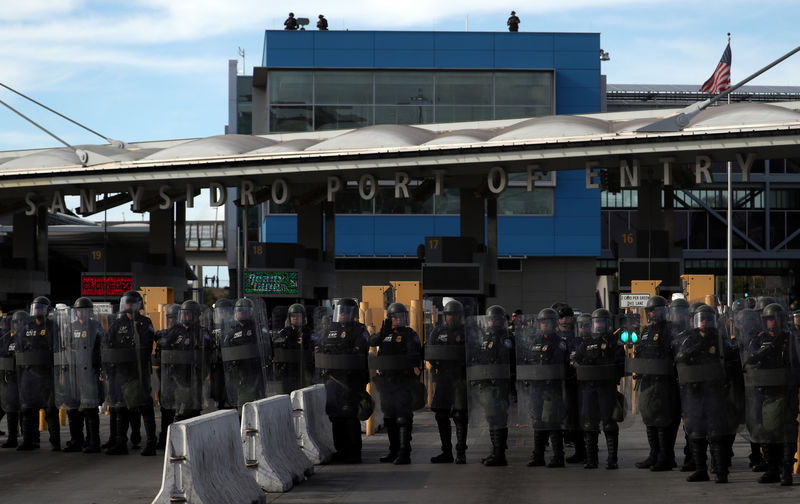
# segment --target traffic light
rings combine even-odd
[[[745,298],[749,297],[749,286],[746,282],[744,285],[744,296]]]

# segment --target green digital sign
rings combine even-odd
[[[263,296],[290,296],[295,297],[299,296],[300,289],[299,271],[246,271],[244,281],[244,290],[245,294],[251,294]]]

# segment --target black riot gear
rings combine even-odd
[[[425,360],[429,362],[431,367],[431,381],[433,388],[433,395],[430,406],[435,415],[443,452],[431,458],[431,463],[449,463],[466,464],[466,458],[468,423],[467,389],[466,378],[464,310],[462,303],[456,300],[446,302],[443,311],[444,317],[425,339]],[[456,427],[456,458],[453,455],[451,416]]]

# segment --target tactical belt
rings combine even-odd
[[[16,366],[51,366],[52,364],[51,355],[49,351],[45,350],[32,350],[28,351],[20,351],[16,352]]]
[[[194,351],[170,350],[163,350],[161,353],[161,364],[164,365],[170,364],[189,365],[194,365],[197,360]]]
[[[516,367],[516,376],[517,380],[543,381],[562,380],[565,378],[565,372],[564,365],[560,364],[518,364]]]
[[[434,361],[438,360],[443,361],[465,361],[465,345],[426,345],[424,348],[424,356],[426,361]]]
[[[368,366],[371,370],[390,371],[405,370],[419,367],[421,362],[419,354],[401,354],[397,355],[368,355]]]
[[[114,363],[133,362],[137,361],[136,348],[101,348],[101,361],[107,363]]]
[[[508,364],[483,364],[479,365],[474,365],[467,367],[467,378],[469,381],[490,380],[506,380],[510,379],[510,369]]]
[[[606,365],[578,365],[576,368],[578,381],[609,381],[616,382],[619,378],[619,369],[617,365],[613,364]]]
[[[258,359],[259,355],[257,347],[255,344],[249,344],[247,345],[225,347],[221,348],[221,356],[223,362],[235,361],[253,359]]]
[[[315,367],[319,369],[348,370],[365,370],[367,366],[364,354],[335,354],[315,353]]]
[[[14,361],[14,357],[0,357],[0,371],[15,371]]]
[[[673,360],[667,359],[641,358],[626,358],[625,365],[625,370],[627,374],[635,373],[639,375],[664,375],[668,376],[674,374]]]
[[[712,363],[697,365],[689,365],[680,363],[677,365],[679,384],[684,384],[700,382],[720,381],[725,379],[725,375],[721,361]]]
[[[762,369],[748,368],[744,375],[745,385],[752,388],[758,387],[777,386],[775,387],[794,385],[796,381],[788,368]]]
[[[274,348],[273,351],[273,362],[280,363],[298,363],[301,361],[302,353],[301,349]]]

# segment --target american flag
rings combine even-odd
[[[729,42],[726,48],[719,63],[711,77],[704,83],[700,89],[701,92],[707,92],[711,94],[716,94],[730,89],[730,80],[731,50]]]

